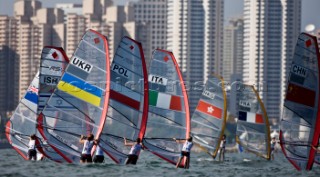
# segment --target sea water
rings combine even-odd
[[[15,176],[36,177],[40,176],[55,177],[59,176],[68,177],[110,177],[114,176],[119,177],[123,176],[136,177],[165,177],[170,176],[177,177],[181,176],[186,177],[201,177],[205,176],[230,177],[251,177],[255,176],[270,177],[282,177],[286,176],[291,177],[315,177],[320,175],[320,166],[314,165],[313,170],[308,172],[304,171],[300,172],[294,169],[294,168],[284,157],[281,153],[275,154],[276,161],[268,161],[251,154],[242,154],[232,153],[226,154],[226,162],[219,162],[213,159],[205,153],[191,153],[191,160],[190,169],[176,169],[174,165],[168,163],[146,151],[142,152],[137,165],[131,165],[127,166],[115,164],[107,157],[104,164],[61,164],[50,161],[24,161],[13,149],[2,149],[0,152],[0,176],[17,177]]]

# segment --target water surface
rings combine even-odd
[[[218,176],[223,177],[251,177],[255,176],[270,177],[278,177],[292,176],[296,177],[300,176],[307,177],[315,177],[320,175],[320,166],[315,165],[312,171],[306,172],[299,172],[295,170],[289,162],[285,159],[281,153],[277,154],[275,161],[268,161],[250,154],[238,154],[234,153],[226,154],[226,162],[222,163],[218,162],[207,155],[203,153],[191,153],[191,162],[189,170],[177,169],[172,165],[162,160],[146,151],[142,152],[137,165],[123,166],[114,164],[111,160],[107,158],[105,164],[91,164],[87,165],[73,164],[61,164],[50,161],[46,161],[36,162],[23,160],[13,149],[2,149],[0,152],[0,176],[17,177],[15,176],[32,177],[44,176],[51,177],[58,177],[56,176],[71,177],[85,176],[88,177],[107,177],[114,176],[119,177],[123,176],[138,177],[147,177],[151,176],[160,177],[172,176],[177,177],[179,176],[188,177]]]

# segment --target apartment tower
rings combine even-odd
[[[244,0],[244,50],[243,55],[244,59],[243,64],[243,78],[244,82],[254,85],[258,90],[267,110],[269,118],[279,119],[281,115],[281,108],[284,100],[287,76],[293,55],[294,47],[300,31],[301,0],[297,0],[293,1],[289,0],[258,0],[254,1],[248,0]]]
[[[224,0],[186,0],[182,1],[172,0],[168,0],[167,21],[167,48],[173,52],[177,60],[183,75],[188,91],[191,113],[195,109],[200,95],[202,91],[204,82],[211,73],[222,74],[222,64],[223,16]]]

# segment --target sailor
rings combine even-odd
[[[134,166],[137,162],[140,152],[143,147],[143,145],[141,143],[141,139],[139,138],[137,138],[135,143],[128,143],[125,137],[124,140],[125,146],[132,146],[129,153],[128,158],[126,162],[126,164],[134,164]]]
[[[315,151],[316,149],[317,153],[320,153],[320,146],[319,145],[317,146],[316,147],[311,144],[311,146]]]
[[[179,159],[176,165],[176,168],[178,168],[183,158],[186,157],[186,162],[185,160],[184,168],[187,169],[189,168],[190,160],[190,152],[193,146],[192,137],[190,137],[186,140],[188,141],[185,141],[183,146],[181,152]],[[179,142],[182,140],[177,140],[174,138],[175,141]]]
[[[94,141],[94,136],[93,134],[89,134],[89,135],[90,136],[86,137],[82,135],[81,136],[80,140],[79,142],[83,144],[84,144],[80,159],[80,163],[92,163],[92,159],[91,152],[93,146],[98,144],[97,143],[95,139]]]
[[[102,150],[100,146],[101,145],[97,145],[97,150],[96,148],[95,156],[93,160],[94,163],[103,163],[104,159],[104,155]],[[97,144],[99,144],[99,140],[96,139]]]
[[[224,161],[225,157],[225,151],[226,141],[226,137],[225,133],[222,137],[220,144],[219,153],[219,161],[222,161],[220,160]]]
[[[277,142],[275,137],[273,135],[271,142],[270,141],[271,147],[271,160],[274,160],[274,156],[275,148]]]
[[[36,136],[37,135],[33,134],[30,136],[30,139],[28,145],[28,160],[34,159],[32,160],[37,160],[37,152],[35,148],[36,148]]]

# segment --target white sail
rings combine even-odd
[[[286,157],[297,170],[311,170],[314,161],[319,162],[320,156],[316,155],[316,151],[310,147],[311,145],[316,146],[318,145],[320,131],[319,94],[319,62],[320,56],[316,37],[303,33],[299,36],[295,49],[295,51],[290,71],[288,78],[286,98],[285,98],[280,130],[280,143],[283,151]]]
[[[194,113],[191,119],[191,133],[194,138],[194,142],[197,144],[214,158],[216,157],[225,128],[226,124],[227,112],[226,94],[223,79],[219,76],[211,75],[207,81]]]

